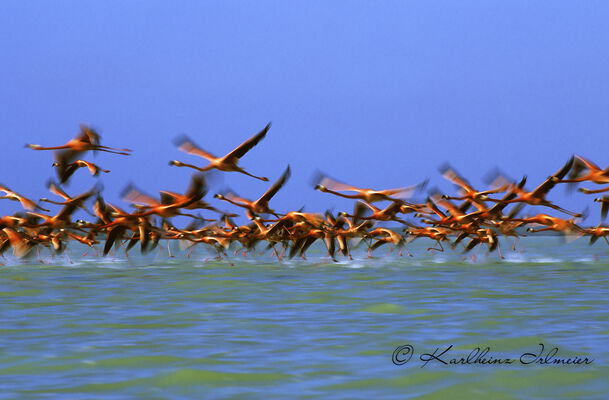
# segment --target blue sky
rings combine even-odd
[[[166,165],[171,158],[187,162],[200,161],[178,151],[172,144],[173,137],[185,132],[211,153],[224,154],[272,120],[273,125],[266,139],[240,161],[252,173],[277,178],[289,163],[292,167],[292,179],[271,204],[278,210],[296,209],[305,204],[310,211],[350,208],[350,203],[313,190],[309,181],[317,169],[357,186],[382,188],[411,185],[430,177],[433,185],[448,189],[436,169],[446,160],[477,185],[487,171],[497,166],[516,178],[527,173],[531,188],[557,169],[574,153],[589,157],[603,167],[609,165],[609,55],[608,2],[464,1],[367,1],[238,2],[78,1],[42,2],[5,1],[0,4],[0,105],[1,136],[3,140],[0,182],[35,199],[47,195],[44,183],[53,175],[51,154],[24,148],[24,144],[61,145],[75,135],[81,122],[99,128],[105,145],[134,148],[133,157],[103,155],[86,157],[113,171],[102,178],[107,199],[117,200],[120,191],[130,180],[152,194],[161,189],[180,190],[186,187],[191,172]],[[267,188],[265,183],[232,173],[214,180],[212,192],[227,186],[246,197],[256,197]],[[568,198],[561,187],[548,196],[560,204],[580,210],[588,203],[595,214],[598,206],[578,193]],[[96,181],[80,170],[67,190],[72,193],[89,187]],[[0,204],[0,214],[14,210],[6,201]]]

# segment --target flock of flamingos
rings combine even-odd
[[[583,215],[566,210],[546,198],[548,194],[556,185],[565,184],[572,190],[578,183],[587,182],[607,186],[597,189],[578,188],[584,194],[609,192],[609,168],[602,169],[592,162],[580,156],[573,156],[558,170],[532,191],[526,190],[526,176],[519,181],[511,181],[498,173],[488,190],[479,191],[447,164],[441,168],[442,175],[459,189],[457,195],[447,195],[432,189],[423,203],[415,203],[407,201],[415,190],[421,190],[424,184],[401,188],[381,190],[364,189],[342,183],[319,173],[314,188],[324,193],[356,200],[352,214],[341,212],[335,215],[327,210],[325,214],[299,211],[280,213],[271,208],[270,201],[290,178],[290,167],[255,201],[229,193],[215,194],[215,198],[243,209],[250,224],[236,225],[232,219],[238,215],[220,211],[204,200],[207,190],[204,171],[215,170],[241,173],[262,181],[269,178],[253,175],[239,166],[240,159],[262,141],[270,128],[270,124],[221,158],[197,146],[187,135],[176,138],[175,143],[180,151],[208,160],[208,165],[200,166],[175,160],[168,162],[172,166],[196,169],[186,193],[160,191],[159,199],[146,195],[132,185],[125,188],[121,197],[135,209],[129,212],[104,200],[99,186],[76,196],[69,196],[61,187],[82,167],[95,176],[109,171],[82,159],[87,153],[98,151],[130,156],[132,150],[111,148],[100,144],[100,135],[88,126],[81,126],[79,134],[64,145],[51,147],[29,144],[30,149],[55,151],[56,181],[49,181],[48,189],[58,200],[43,198],[36,202],[0,184],[1,198],[20,202],[24,210],[14,214],[0,217],[0,255],[11,249],[15,257],[20,258],[39,253],[41,248],[49,248],[53,254],[60,254],[70,241],[78,241],[105,255],[122,247],[126,253],[136,245],[143,254],[156,248],[161,240],[167,241],[167,250],[172,257],[169,241],[178,240],[189,248],[202,243],[214,249],[220,259],[230,247],[236,252],[251,253],[264,247],[280,260],[286,257],[305,256],[307,249],[319,239],[325,244],[329,257],[335,261],[338,255],[350,258],[352,247],[363,247],[371,255],[373,251],[386,244],[399,249],[401,255],[407,243],[422,237],[436,243],[427,251],[444,251],[443,242],[466,253],[480,245],[502,257],[499,238],[514,237],[514,250],[518,237],[528,232],[555,231],[567,236],[588,236],[592,244],[601,237],[609,244],[609,227],[601,225],[594,227],[580,227]],[[609,207],[609,195],[593,199],[600,204],[601,221],[605,220]],[[180,229],[172,224],[171,217],[190,216],[189,225]],[[91,221],[73,220],[72,216],[79,208],[91,215]],[[208,219],[192,213],[200,208],[218,214],[216,219]],[[520,216],[524,206],[531,206],[537,213],[527,217]],[[43,203],[61,207],[55,215],[43,207]],[[558,210],[565,218],[544,214],[547,209]]]

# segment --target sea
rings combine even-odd
[[[427,249],[438,245],[423,238],[408,244],[402,252],[383,245],[369,259],[364,249],[354,250],[353,261],[341,256],[333,263],[320,244],[307,251],[307,259],[277,259],[260,245],[260,254],[246,254],[231,248],[220,260],[210,248],[181,249],[179,243],[161,243],[158,249],[142,257],[135,248],[127,255],[120,249],[105,258],[86,248],[72,243],[65,255],[52,256],[46,249],[23,260],[14,259],[8,250],[0,265],[0,399],[449,399],[608,399],[609,388],[609,245],[602,239],[590,246],[586,237],[569,242],[559,237],[526,237],[512,249],[513,239],[502,239],[502,256],[481,246],[468,253],[444,245],[445,252]]]

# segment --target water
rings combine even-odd
[[[211,254],[195,253],[192,258],[158,255],[115,259],[80,256],[83,248],[72,249],[71,259],[44,257],[24,262],[8,259],[0,271],[0,399],[189,399],[194,398],[267,399],[271,398],[396,399],[490,398],[507,399],[605,399],[609,390],[609,306],[609,247],[602,240],[590,248],[584,239],[566,244],[549,237],[525,239],[517,252],[509,252],[504,240],[505,261],[480,251],[475,262],[456,253],[432,254],[424,250],[431,242],[417,241],[408,247],[415,257],[401,257],[382,248],[369,260],[362,253],[352,262],[329,263],[320,250],[311,252],[309,261],[292,261],[279,264],[269,257],[231,257],[231,261],[201,260]],[[512,358],[517,362],[501,365],[444,365],[434,360],[423,367],[419,355],[454,345],[446,359],[466,357],[474,348],[489,346],[493,358]],[[590,365],[522,365],[517,361],[523,353],[538,352],[539,343],[559,349],[558,358],[584,356],[594,360]],[[394,365],[392,355],[397,346],[412,345],[416,354],[404,365]]]

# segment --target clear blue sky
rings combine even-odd
[[[0,161],[0,182],[35,199],[47,195],[44,183],[52,175],[52,154],[25,149],[23,144],[61,145],[77,133],[79,123],[89,123],[100,130],[105,145],[134,148],[133,157],[103,155],[86,157],[113,171],[103,178],[107,198],[114,199],[130,179],[153,195],[159,189],[184,189],[191,171],[166,165],[169,160],[200,161],[176,150],[170,141],[180,133],[188,133],[204,148],[218,154],[225,153],[272,120],[273,126],[265,140],[240,161],[250,172],[276,179],[288,163],[292,165],[293,178],[271,204],[278,210],[294,209],[306,204],[308,210],[340,209],[351,204],[312,190],[309,181],[316,168],[357,186],[381,188],[411,185],[427,178],[447,189],[436,169],[446,160],[476,184],[489,169],[498,166],[516,178],[528,173],[531,188],[562,165],[572,153],[585,155],[603,166],[609,165],[609,1],[379,1],[173,2],[143,1],[3,1],[0,5],[0,127],[3,155]],[[245,197],[256,197],[266,189],[265,183],[232,173],[215,185],[228,186]],[[578,210],[586,204],[580,194],[567,198],[561,187],[548,197]],[[75,193],[95,182],[82,170],[67,190]],[[13,210],[5,200],[0,205],[0,215]]]

